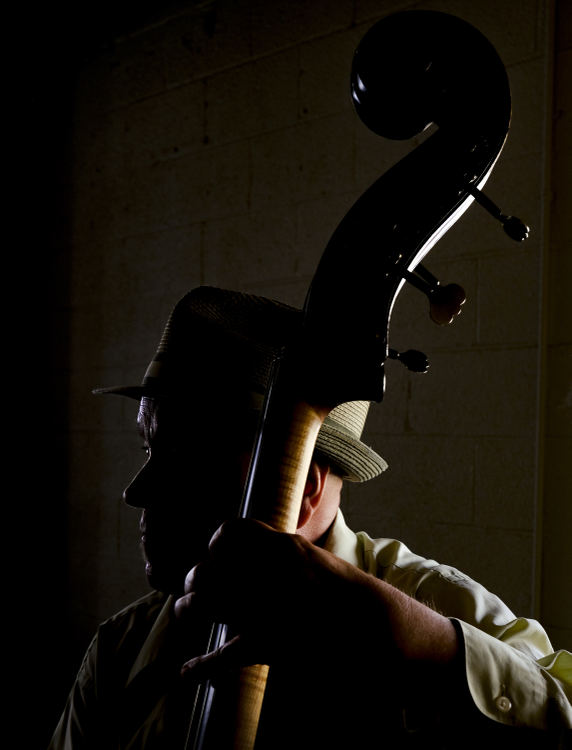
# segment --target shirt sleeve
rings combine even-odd
[[[95,637],[88,648],[69,696],[64,710],[49,745],[48,750],[91,750],[96,748],[98,743],[98,723],[97,718],[94,714],[94,708],[97,704],[95,693],[95,668],[97,648],[97,637]]]
[[[572,731],[572,654],[566,651],[555,652],[545,631],[537,621],[516,616],[497,596],[456,569],[415,555],[403,544],[394,540],[374,540],[358,533],[362,567],[452,620],[463,641],[466,681],[473,704],[485,718],[505,727],[526,727],[550,732],[558,736]]]
[[[464,643],[467,684],[475,704],[483,714],[500,723],[518,726],[525,726],[557,732],[564,728],[572,729],[572,655],[564,651],[543,655],[537,645],[546,639],[544,631],[536,621],[517,617],[496,632],[487,633],[472,624],[459,620]]]

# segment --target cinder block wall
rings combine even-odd
[[[474,206],[432,251],[426,264],[443,282],[460,282],[469,296],[460,319],[444,330],[429,322],[426,299],[413,288],[404,289],[393,314],[392,343],[397,349],[420,348],[430,356],[431,370],[421,377],[389,363],[385,402],[373,407],[366,437],[387,459],[391,469],[375,483],[347,488],[343,507],[352,527],[405,540],[419,553],[456,565],[501,595],[513,609],[524,615],[541,615],[544,412],[546,396],[546,311],[554,51],[552,3],[548,0],[494,0],[416,3],[366,0],[216,1],[178,4],[170,12],[108,37],[78,68],[74,102],[68,251],[61,256],[62,274],[69,279],[69,295],[60,310],[59,329],[67,332],[67,453],[69,462],[67,498],[68,618],[61,624],[68,636],[70,678],[97,623],[147,590],[138,553],[138,512],[123,506],[120,492],[142,460],[134,427],[136,404],[119,398],[90,396],[93,386],[139,382],[173,302],[198,283],[227,286],[301,304],[319,257],[338,222],[370,183],[417,144],[385,141],[367,130],[353,111],[347,90],[353,50],[376,19],[396,9],[418,7],[449,11],[476,25],[493,43],[507,66],[513,94],[513,127],[506,147],[486,190],[505,212],[521,216],[533,227],[529,242],[516,246],[489,215]],[[572,619],[565,607],[551,604],[549,625],[570,648]],[[558,352],[569,354],[569,330]],[[551,518],[560,518],[564,495]],[[560,447],[570,433],[555,436]]]

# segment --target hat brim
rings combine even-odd
[[[341,431],[336,429],[326,422],[322,426],[319,432],[316,444],[316,450],[332,460],[341,471],[343,479],[354,482],[363,482],[374,478],[385,471],[388,467],[387,462],[372,449],[364,443]]]
[[[154,391],[148,387],[140,385],[138,386],[116,386],[93,389],[92,392],[95,395],[100,395],[113,394],[127,397],[138,400],[146,396],[156,396],[165,395],[158,391]]]

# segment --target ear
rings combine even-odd
[[[308,474],[298,522],[298,530],[307,525],[312,518],[314,514],[318,509],[323,498],[327,478],[330,471],[329,467],[320,465],[316,461],[312,461]]]

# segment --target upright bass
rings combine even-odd
[[[239,516],[256,518],[281,531],[294,533],[317,434],[327,413],[341,403],[358,400],[381,402],[385,391],[385,362],[396,358],[412,371],[425,372],[428,364],[423,353],[412,351],[400,353],[389,346],[389,326],[393,305],[404,283],[410,282],[428,296],[432,320],[440,324],[450,323],[459,312],[464,301],[463,289],[455,284],[442,285],[421,263],[433,246],[476,200],[499,220],[510,237],[520,242],[528,236],[528,228],[517,218],[505,215],[481,191],[504,145],[510,122],[511,107],[508,81],[504,66],[490,43],[473,27],[456,17],[432,11],[405,11],[383,18],[367,32],[355,52],[351,73],[351,94],[357,114],[372,131],[386,138],[407,139],[434,125],[435,130],[424,142],[374,183],[354,204],[333,234],[321,258],[306,297],[301,336],[277,357],[266,399]],[[242,669],[236,681],[216,688],[208,682],[201,685],[195,697],[186,746],[187,750],[251,750],[254,745],[269,667],[258,665]],[[351,342],[351,355],[331,363],[325,356],[310,374],[303,365],[316,340],[321,342],[321,351],[337,352],[340,342]],[[234,706],[223,731],[213,724],[219,692],[223,691],[225,708]],[[229,636],[226,625],[214,624],[209,650],[222,644]]]

